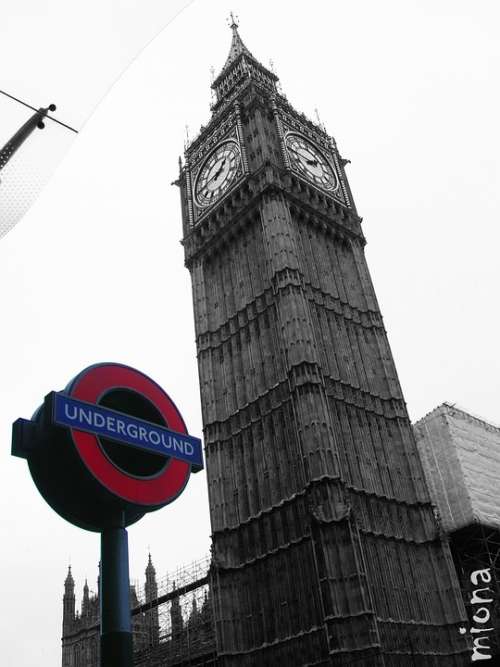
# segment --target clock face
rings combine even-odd
[[[311,142],[300,135],[294,134],[289,134],[286,138],[286,147],[293,167],[296,170],[316,185],[326,190],[334,190],[337,186],[337,180],[333,169],[321,151]]]
[[[233,141],[227,141],[216,148],[209,156],[201,168],[195,183],[195,194],[197,202],[200,206],[207,206],[215,202],[229,187],[235,178],[237,173],[240,162],[240,152],[237,144]]]

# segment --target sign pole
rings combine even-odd
[[[100,667],[133,667],[133,645],[131,624],[129,575],[128,540],[127,530],[123,527],[105,529],[101,534],[101,565],[100,588],[101,621],[100,638]]]
[[[26,459],[33,479],[46,501],[61,516],[80,528],[101,533],[101,562],[99,590],[101,623],[100,628],[100,667],[133,667],[133,642],[130,603],[129,566],[127,527],[140,519],[148,512],[156,510],[175,500],[183,492],[191,473],[203,470],[202,440],[188,434],[182,415],[166,392],[150,378],[137,370],[121,364],[105,363],[92,366],[79,373],[62,392],[50,392],[31,420],[19,419],[12,426],[12,454]]]

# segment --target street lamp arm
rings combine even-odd
[[[41,108],[33,114],[11,138],[0,151],[0,170],[4,168],[14,154],[31,134],[36,128],[43,129],[44,127],[44,119],[50,111],[52,112],[56,110],[56,106],[52,104],[45,108]]]

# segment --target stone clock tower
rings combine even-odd
[[[443,666],[465,664],[470,652],[457,627],[466,618],[448,546],[443,543],[430,501],[405,404],[364,255],[365,241],[335,140],[291,106],[277,88],[277,76],[257,61],[244,44],[233,21],[230,54],[213,87],[216,97],[211,120],[187,148],[180,175],[185,257],[192,281],[213,543],[212,588],[219,664],[240,666],[311,665]]]

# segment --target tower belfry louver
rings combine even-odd
[[[213,544],[211,587],[217,635],[217,649],[220,665],[405,665],[464,665],[468,647],[457,629],[465,614],[448,546],[442,539],[430,500],[391,352],[364,255],[365,240],[336,142],[320,127],[295,110],[277,88],[277,76],[256,59],[242,41],[233,18],[231,47],[227,60],[212,85],[216,96],[210,122],[188,146],[180,175],[185,257],[192,282]]]

